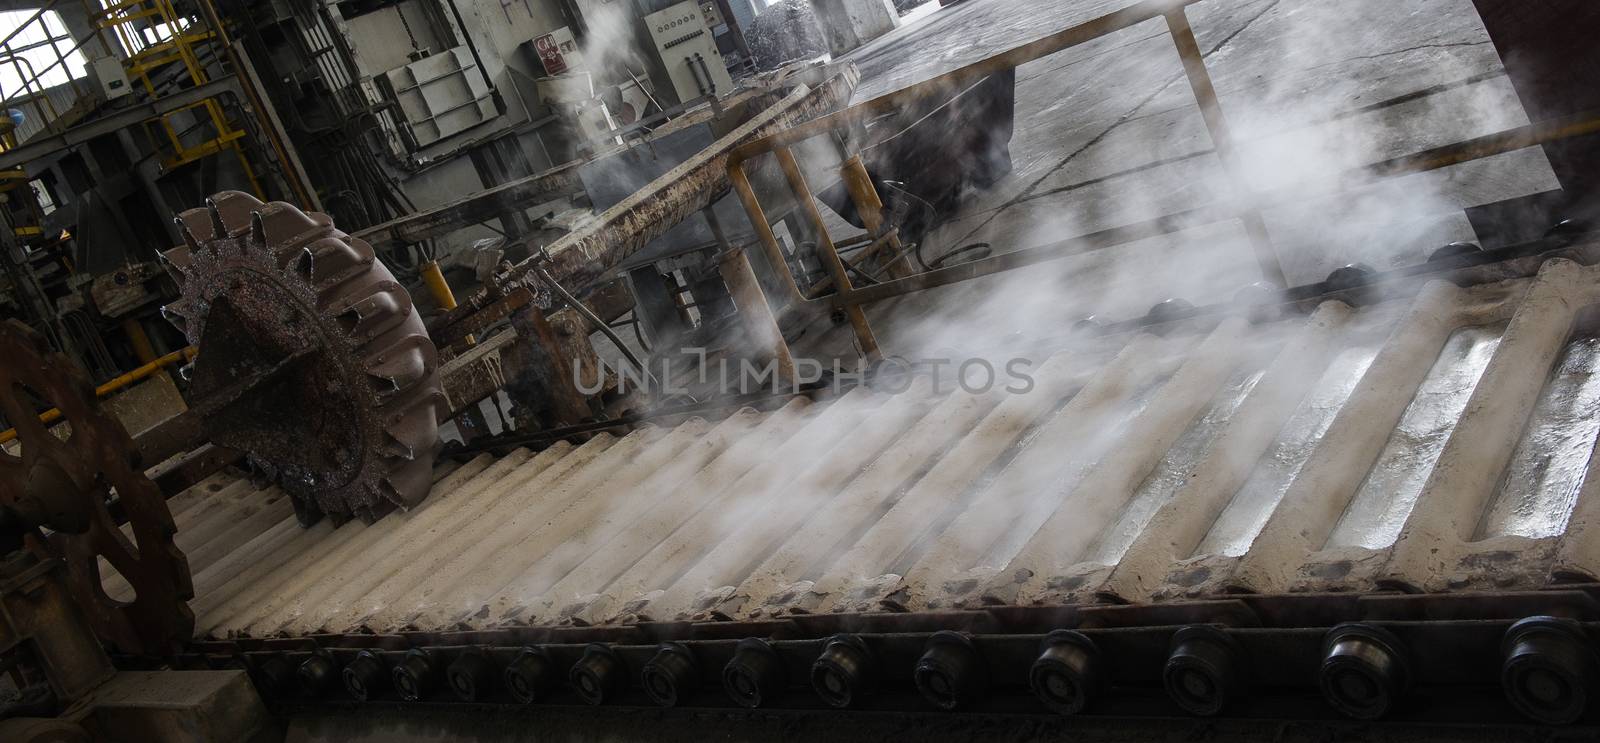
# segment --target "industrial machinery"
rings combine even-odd
[[[1527,123],[1342,171],[1332,188],[1540,151],[1558,190],[1472,208],[1480,241],[1430,245],[1420,259],[1379,266],[1349,263],[1298,283],[1266,224],[1270,197],[1229,199],[1022,247],[966,242],[935,258],[926,251],[979,193],[995,200],[990,222],[1044,184],[1066,195],[1098,184],[1005,180],[1032,145],[1016,125],[1041,61],[1133,28],[1173,48],[1209,151],[1232,186],[1246,177],[1185,0],[1146,0],[904,87],[860,97],[861,69],[849,62],[797,65],[732,83],[694,63],[705,105],[686,105],[533,172],[482,59],[447,4],[260,4],[253,44],[273,48],[286,30],[350,38],[349,25],[407,22],[413,53],[338,90],[378,96],[356,138],[376,137],[401,162],[338,166],[350,187],[375,166],[424,171],[455,134],[508,125],[467,156],[493,187],[406,210],[392,189],[344,188],[342,211],[224,190],[179,215],[149,283],[172,282],[160,310],[188,346],[146,366],[181,370],[184,411],[131,433],[46,334],[12,321],[0,327],[0,412],[13,431],[0,460],[0,663],[20,696],[0,722],[6,740],[418,740],[629,737],[702,739],[712,725],[733,737],[1373,740],[1584,740],[1600,730],[1600,247],[1587,168],[1600,118],[1509,68]],[[1169,298],[1125,316],[1047,316],[1045,333],[988,338],[1003,348],[914,361],[896,355],[895,309],[942,329],[959,321],[941,287],[984,293],[982,281],[1118,252],[1221,223],[1261,280],[1214,297]],[[1593,52],[1583,32],[1538,55],[1547,25],[1483,13],[1506,60]],[[470,288],[445,276],[435,244],[494,221],[505,233],[476,247]],[[463,98],[433,109],[430,73]],[[310,97],[335,76],[325,67],[297,82]],[[1099,281],[1086,259],[1072,287]],[[1600,28],[1592,9],[1567,25]]]
[[[306,526],[326,514],[340,520],[356,515],[369,523],[395,507],[413,507],[426,495],[432,462],[437,452],[442,397],[437,353],[408,295],[363,241],[338,232],[327,215],[309,215],[284,203],[265,205],[247,194],[229,191],[180,217],[186,245],[164,254],[182,286],[181,298],[163,310],[194,346],[204,349],[190,374],[191,394],[199,400],[223,400],[201,425],[207,440],[247,454],[258,468],[286,488]]]

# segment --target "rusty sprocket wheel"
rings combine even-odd
[[[439,442],[437,417],[443,405],[437,352],[409,296],[366,243],[337,230],[328,215],[306,212],[283,202],[266,204],[243,192],[223,192],[179,219],[187,244],[164,255],[182,284],[182,298],[166,308],[167,315],[199,350],[190,381],[196,406],[217,411],[204,417],[204,432],[211,441],[247,453],[253,465],[279,483],[293,498],[302,523],[309,524],[325,514],[339,523],[353,515],[370,523],[396,507],[415,507],[428,493]]]
[[[0,504],[29,529],[28,541],[36,551],[65,560],[72,591],[101,640],[121,652],[157,656],[172,652],[192,636],[194,617],[186,603],[194,594],[186,557],[174,544],[175,524],[160,489],[143,474],[134,443],[118,421],[100,409],[91,382],[68,358],[51,351],[39,335],[15,319],[0,324],[0,409],[17,432],[16,447],[0,454]],[[40,406],[60,410],[62,437],[38,419]],[[129,520],[129,533],[119,528],[108,507],[113,497]],[[121,577],[101,575],[102,560]]]

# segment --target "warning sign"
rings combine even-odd
[[[569,71],[569,66],[561,49],[561,45],[555,34],[551,33],[534,39],[535,48],[547,75],[552,76],[560,75]]]

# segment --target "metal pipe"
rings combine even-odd
[[[504,289],[531,278],[533,266],[542,266],[571,286],[588,288],[603,277],[611,268],[687,217],[706,208],[722,190],[728,152],[739,142],[755,139],[843,104],[856,83],[853,68],[847,68],[814,87],[802,85],[651,184],[608,209],[596,219],[536,252],[528,259],[496,276]]]
[[[1136,223],[1120,226],[1041,246],[998,255],[848,292],[831,298],[834,305],[875,302],[910,293],[1058,259],[1089,250],[1105,248],[1237,218],[1237,213],[1219,205],[1197,208]],[[1358,187],[1377,178],[1425,172],[1560,140],[1600,132],[1600,116],[1590,113],[1522,127],[1354,168],[1330,180],[1329,194]],[[1288,204],[1292,199],[1277,199],[1260,204],[1268,208]],[[1292,200],[1325,193],[1310,194],[1300,190]]]
[[[1367,165],[1348,171],[1341,181],[1341,190],[1344,183],[1359,177],[1388,177],[1429,171],[1526,148],[1600,132],[1600,111],[1586,111],[1575,115],[1543,121]]]
[[[45,114],[45,106],[49,109],[49,120],[45,124],[46,130],[59,116],[53,103],[47,95],[48,91],[31,61],[24,57],[12,53],[0,58],[0,65],[20,63],[28,68],[28,77],[22,80],[22,88],[27,94],[23,102],[33,102],[38,109],[41,119]],[[15,103],[17,99],[7,99],[5,103]],[[34,83],[38,83],[40,89],[36,92],[34,88]]]
[[[429,260],[420,267],[419,272],[424,283],[438,306],[446,312],[457,309],[458,305],[456,298],[437,261]],[[476,345],[477,340],[474,334],[468,334],[462,340],[468,345]]]
[[[96,397],[103,397],[150,377],[163,368],[193,359],[199,351],[193,347],[189,347],[160,357],[152,362],[110,380],[96,388]],[[39,415],[40,423],[48,426],[60,419],[62,415],[60,409],[53,408]],[[18,436],[14,428],[0,433],[0,444],[10,442]]]
[[[931,271],[859,289],[852,289],[827,298],[833,306],[841,308],[877,301],[1041,263],[1071,255],[1239,218],[1239,211],[1212,205],[1104,230],[1042,246],[1017,251]],[[1351,169],[1333,180],[1333,193],[1358,186],[1375,178],[1429,171],[1563,139],[1600,132],[1600,116],[1585,114],[1526,126]],[[730,178],[752,218],[760,242],[777,265],[783,263],[781,251],[744,172],[744,164],[730,162]],[[790,300],[803,305],[811,302],[796,287]],[[781,277],[785,286],[794,287],[794,279],[784,270]],[[1257,206],[1270,207],[1290,202],[1280,198]],[[781,140],[776,136],[755,144],[771,144]]]
[[[177,92],[170,95],[130,106],[51,136],[36,136],[27,142],[0,153],[0,170],[12,169],[65,149],[81,145],[95,138],[120,131],[143,120],[157,117],[189,107],[211,97],[224,94],[242,94],[242,86],[239,80],[229,77]]]
[[[450,286],[444,276],[437,261],[430,260],[424,263],[420,269],[421,276],[430,293],[440,308],[447,311],[456,309],[458,305]]]

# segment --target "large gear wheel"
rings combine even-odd
[[[10,450],[0,451],[0,511],[10,527],[21,527],[34,551],[65,560],[71,589],[100,639],[121,652],[155,656],[170,654],[191,638],[195,618],[185,602],[194,596],[187,559],[174,543],[175,525],[160,489],[143,474],[134,443],[117,420],[100,409],[92,386],[81,370],[63,355],[51,351],[40,336],[14,319],[0,324],[0,410],[18,435]],[[38,419],[41,410],[54,407],[64,423],[53,430]],[[113,501],[129,521],[127,533],[118,526],[109,508]],[[101,572],[108,565],[126,582]],[[117,587],[108,593],[107,582]]]
[[[426,498],[439,445],[438,418],[444,400],[436,350],[408,294],[365,242],[336,230],[330,217],[278,202],[265,204],[241,192],[224,192],[178,218],[188,244],[165,254],[182,286],[182,297],[164,311],[199,350],[190,378],[195,404],[208,411],[202,428],[212,442],[247,453],[249,460],[293,497],[301,522],[309,525],[325,514],[340,523],[353,516],[372,523],[393,508],[412,508]]]

